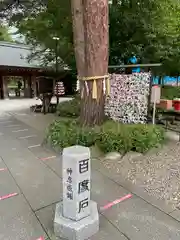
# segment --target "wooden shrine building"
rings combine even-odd
[[[11,98],[12,96],[16,97],[33,98],[33,92],[36,96],[36,78],[41,75],[47,74],[48,70],[41,67],[37,60],[34,60],[28,63],[27,57],[31,54],[31,50],[29,46],[21,44],[11,43],[0,41],[0,99]],[[20,89],[18,94],[12,94],[13,91],[16,92],[16,89]],[[20,93],[21,89],[21,95]]]

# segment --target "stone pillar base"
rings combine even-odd
[[[58,237],[70,240],[84,240],[88,239],[93,235],[99,231],[99,217],[97,207],[97,203],[92,201],[90,201],[90,216],[84,218],[78,221],[74,221],[63,217],[63,203],[61,202],[56,205],[56,208],[54,222],[54,228],[55,236]]]

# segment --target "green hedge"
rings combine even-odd
[[[55,148],[62,149],[69,146],[76,145],[80,145],[89,147],[95,145],[101,150],[105,153],[115,151],[122,153],[125,153],[129,151],[135,151],[143,153],[154,147],[159,146],[164,139],[164,131],[161,127],[157,126],[149,125],[128,125],[122,124],[112,121],[108,121],[104,123],[101,127],[96,127],[92,128],[88,127],[81,127],[77,120],[60,120],[56,121],[49,126],[46,137],[46,141],[50,144]]]
[[[78,117],[80,114],[80,96],[77,96],[72,99],[73,100],[66,101],[59,103],[59,105],[57,107],[57,115],[63,117]]]
[[[174,86],[162,86],[161,91],[161,99],[166,99],[173,100],[175,98],[180,98],[180,87]]]

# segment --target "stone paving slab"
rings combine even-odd
[[[53,223],[55,214],[55,210],[56,204],[51,204],[53,205],[48,206],[37,211],[36,210],[36,215],[44,228],[49,236],[50,237],[54,235]]]
[[[41,236],[47,237],[46,233],[44,231],[39,222],[30,208],[28,204],[22,195],[20,195],[1,201],[0,202],[0,240],[35,240]]]
[[[41,144],[43,139],[42,135],[41,138],[39,133],[37,137],[37,130],[35,130],[29,126],[21,122],[16,120],[15,122],[14,119],[11,123],[7,124],[1,124],[0,122],[0,132],[7,135],[13,139],[17,139],[23,143],[24,145],[28,147],[30,145],[34,144],[35,141],[39,143],[40,142]],[[29,136],[33,136],[34,134],[34,137],[29,138],[25,138],[23,137]]]
[[[31,151],[21,145],[17,144],[16,149],[12,150],[10,146],[2,146],[4,147],[1,153],[4,161],[8,167],[17,183],[28,200],[30,204],[33,209],[38,209],[47,205],[51,204],[60,200],[62,196],[62,192],[61,179],[49,168],[44,164],[44,162],[34,156]],[[15,142],[18,142],[17,138]]]
[[[15,149],[18,150],[16,149],[22,150],[19,152],[23,152],[25,149],[19,141],[16,141],[18,140],[14,138],[14,139],[11,137],[7,135],[3,136],[0,136],[0,156],[4,155],[8,155],[9,151],[14,151]]]
[[[31,159],[27,158],[25,159],[13,158],[13,161],[7,161],[8,168],[9,168],[18,185],[34,210],[38,209],[58,201],[62,198],[62,188],[61,179],[50,169],[41,161],[32,157]]]
[[[18,140],[21,144],[23,146],[26,148],[28,148],[33,145],[41,144],[43,140],[42,140],[41,136],[40,138],[37,134],[28,134],[24,136],[22,136],[19,138],[18,139]]]
[[[23,159],[32,159],[32,158],[36,159],[34,155],[26,148],[20,144],[18,140],[12,140],[7,139],[6,142],[4,139],[4,143],[0,145],[0,155],[5,161],[6,162],[13,162],[13,159],[18,159],[16,158]]]
[[[6,167],[5,163],[4,163],[2,158],[0,156],[0,170],[2,168],[6,168]]]
[[[7,119],[1,119],[0,122],[0,129],[4,128],[10,125],[16,125],[20,122],[14,118],[9,118]]]
[[[132,192],[140,196],[141,198],[135,196],[131,199],[125,201],[107,210],[102,212],[104,218],[111,226],[117,230],[117,228],[122,232],[120,237],[113,232],[110,234],[104,230],[105,238],[103,234],[94,239],[106,239],[107,235],[109,240],[114,234],[117,239],[139,240],[144,238],[157,240],[162,239],[160,240],[172,239],[174,240],[179,239],[179,224],[173,217],[178,217],[178,210],[173,212],[171,217],[162,212],[163,211],[170,213],[173,209],[169,208],[163,207],[162,201],[156,202],[146,194],[133,185],[122,179],[120,175],[104,168],[99,160],[93,157],[92,162],[92,167],[93,171],[92,175],[92,196],[99,204],[101,206],[107,203],[123,196],[130,192]],[[32,175],[27,177],[27,187],[30,191],[25,193],[29,202],[29,199],[34,210],[39,209],[38,213],[45,210],[47,205],[53,203],[52,198],[49,201],[49,196],[56,191],[56,184],[48,185],[51,178],[46,182],[44,180],[51,170],[51,169],[56,172],[56,176],[61,183],[61,181],[57,176],[61,176],[61,163],[58,158],[52,159],[41,163],[45,167],[36,166],[38,161],[37,156],[43,156],[44,150],[29,153],[27,149],[26,141],[16,139],[10,141],[10,148],[12,148],[12,144],[17,145],[16,151],[22,148],[22,152],[13,154],[16,157],[9,157],[9,153],[6,155],[4,149],[2,152],[6,159],[6,163],[8,162],[11,169],[18,180],[23,185],[23,180],[20,180],[20,177],[26,178],[22,173],[28,175]],[[33,196],[38,194],[40,190],[39,199],[32,200]],[[38,176],[38,170],[36,171],[36,167],[44,172]],[[148,202],[159,207],[162,211],[161,211],[146,202]],[[44,213],[44,219],[49,219],[47,214]],[[55,197],[55,202],[59,200],[60,197]],[[25,184],[24,185],[23,194],[26,189]],[[125,187],[128,191],[123,188],[117,185]],[[58,193],[61,195],[62,188]],[[30,172],[28,172],[29,164],[30,166]],[[18,171],[20,165],[22,170]],[[48,199],[44,202],[46,195]],[[30,181],[32,181],[32,186],[30,186]],[[3,143],[3,148],[5,148],[5,144]],[[8,131],[9,136],[12,135]],[[5,142],[8,143],[8,138]],[[95,169],[100,172],[94,171]],[[33,176],[34,172],[35,172],[35,176]],[[17,117],[20,119],[21,116]],[[26,149],[23,150],[24,146]]]
[[[26,128],[22,128],[17,131],[19,132],[12,132],[12,136],[13,138],[22,139],[20,138],[24,137],[32,135],[35,135],[36,137],[36,134],[31,132]],[[27,131],[22,131],[22,130],[26,130]],[[24,139],[21,140],[24,141]]]
[[[44,140],[43,136],[39,134],[36,132],[37,136],[33,138],[30,138],[24,139],[23,144],[24,145],[27,147],[34,145],[41,144],[42,144],[43,140]]]
[[[1,128],[4,124],[4,126],[7,125],[13,124],[13,122],[16,122],[17,125],[18,120],[10,115],[10,116],[2,118],[0,116],[0,126]]]
[[[171,216],[180,222],[180,210],[178,209],[174,210],[171,214],[170,212],[170,216]]]
[[[107,204],[128,194],[129,192],[125,189],[121,187],[117,184],[100,173],[101,172],[96,171],[92,171],[91,176],[91,185],[92,183],[91,190],[91,198],[98,203],[98,207],[101,207]]]
[[[96,171],[92,171],[91,178],[91,185],[92,183],[91,192],[91,196],[92,200],[96,201],[99,205],[99,207],[104,205],[108,203],[129,193],[128,191],[121,187],[117,184],[100,173],[101,172]],[[61,159],[55,158],[54,159],[50,159],[43,162],[56,172],[58,176],[62,177],[62,163]]]
[[[127,238],[112,225],[104,216],[100,215],[100,231],[89,239],[94,240],[110,240],[108,239],[115,240],[127,240]],[[41,223],[45,229],[48,234],[50,238],[54,240],[53,225],[54,216],[55,210],[55,204],[53,204],[36,212],[36,215],[39,219]],[[59,240],[60,240],[60,238],[56,238]]]
[[[46,160],[44,162],[47,166],[53,170],[61,179],[62,177],[62,159],[60,155],[58,159],[58,157],[52,159]]]
[[[4,171],[0,171],[0,196],[3,196],[8,195],[14,193],[19,193],[20,191],[20,190],[16,184],[14,180],[10,174],[8,170]]]
[[[23,124],[18,121],[19,122],[12,122],[12,123],[1,126],[1,123],[0,125],[0,129],[4,129],[2,130],[7,134],[11,135],[13,131],[16,131],[21,129],[25,129],[25,128],[29,129],[27,125]]]
[[[110,209],[103,212],[103,215],[130,239],[137,240],[141,239],[152,240],[152,239],[156,240],[160,239],[165,240],[178,240],[180,237],[180,223],[175,220],[169,216],[157,209],[152,206],[153,205],[148,204],[143,200],[137,197],[133,197],[133,198],[120,203]]]
[[[26,124],[29,126],[30,126],[38,131],[44,132],[44,131],[49,125],[51,123],[56,119],[58,119],[58,117],[53,114],[50,114],[44,115],[40,113],[35,113],[29,112],[25,115],[14,115],[17,119]]]
[[[100,215],[100,228],[99,232],[90,238],[92,240],[128,240],[128,238],[123,234],[107,220],[104,216]]]
[[[30,150],[36,157],[37,158],[43,159],[48,158],[54,156],[55,158],[57,154],[56,154],[53,152],[49,150],[44,148],[45,147],[39,146],[41,147],[35,147],[30,149]],[[53,158],[49,160],[55,159]]]
[[[32,150],[30,148],[33,146],[37,145],[41,145],[43,140],[43,138],[42,138],[37,135],[37,136],[32,137],[24,139],[19,139],[19,140],[24,147],[30,149],[28,150]]]

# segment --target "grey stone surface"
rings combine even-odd
[[[171,216],[180,222],[180,210],[178,209],[174,210],[171,214],[170,212],[170,216]]]
[[[12,152],[16,154],[17,156],[17,154],[21,154],[22,156],[22,153],[26,151],[25,149],[20,142],[16,139],[10,136],[6,135],[1,138],[0,136],[0,153],[1,157],[8,156]],[[16,153],[13,151],[16,150]]]
[[[99,219],[100,223],[100,227],[99,231],[95,235],[90,238],[90,240],[130,240],[124,236],[121,232],[117,230],[117,228],[112,225],[104,216],[100,215]]]
[[[53,152],[49,150],[46,150],[44,147],[40,146],[39,147],[35,147],[30,149],[30,150],[34,155],[35,156],[38,158],[43,158],[41,159],[53,156],[55,156],[57,155]],[[32,143],[31,146],[33,145]],[[53,159],[48,159],[51,160]],[[35,143],[34,144],[35,146]],[[46,164],[46,161],[45,162]]]
[[[98,203],[98,207],[101,207],[108,203],[120,198],[129,193],[127,190],[121,187],[110,179],[103,175],[99,172],[94,170],[91,174],[91,199]]]
[[[163,207],[163,200],[157,201],[139,188],[131,183],[125,181],[119,172],[113,172],[111,168],[104,168],[101,161],[94,157],[102,157],[99,152],[93,151],[91,163],[92,169],[92,199],[98,202],[99,208],[107,203],[112,201],[125,195],[130,191],[138,195],[146,200],[146,202],[139,198],[135,197],[120,203],[101,213],[105,216],[100,216],[100,231],[91,238],[91,240],[107,240],[111,239],[130,240],[144,239],[151,240],[179,240],[180,223],[174,219],[180,220],[178,209],[173,212],[171,208]],[[46,206],[61,199],[62,193],[62,189],[58,190],[61,186],[61,180],[57,176],[62,176],[62,162],[57,158],[42,162],[37,159],[38,155],[44,157],[44,149],[37,149],[33,152],[26,149],[30,145],[39,144],[39,140],[44,136],[37,130],[37,138],[23,139],[19,140],[12,133],[12,129],[26,128],[30,129],[34,127],[39,130],[39,126],[43,132],[46,124],[50,121],[49,115],[45,116],[16,115],[21,121],[22,117],[25,124],[10,116],[0,117],[0,122],[3,121],[7,123],[0,123],[0,131],[5,135],[0,137],[0,154],[18,183],[30,204],[35,209],[42,208],[36,213],[41,223],[48,233],[50,240],[62,240],[62,238],[54,238],[53,233],[54,205]],[[35,240],[43,234],[43,230],[28,205],[26,209],[19,199],[20,195],[5,201],[0,201],[0,217],[0,239],[15,240]],[[0,180],[2,184],[0,182],[0,189],[3,194],[17,189],[16,184],[8,173],[6,176],[0,172]],[[168,213],[172,212],[170,217],[150,204],[157,206]],[[54,173],[49,175],[49,170],[46,165],[58,174],[54,177]],[[167,160],[172,159],[174,149],[168,155]],[[0,159],[0,168],[5,166],[4,162]],[[175,145],[177,160],[179,156],[178,149]],[[15,124],[21,126],[17,127],[7,127]],[[123,185],[127,190],[121,188],[118,184]],[[49,118],[45,123],[41,123],[47,118]],[[123,160],[126,161],[126,155]],[[95,169],[102,173],[94,171]],[[12,122],[6,122],[7,120]]]
[[[41,133],[36,130],[29,130],[30,134],[28,135],[37,135],[34,137],[22,139],[19,139],[20,141],[23,145],[23,146],[28,147],[33,145],[42,144],[44,138],[41,134]],[[29,126],[28,127],[31,129]]]
[[[90,215],[90,203],[89,205],[90,197],[90,189],[91,191],[90,182],[91,178],[90,173],[91,173],[90,162],[90,149],[87,147],[77,145],[69,147],[63,149],[63,217],[77,221]],[[79,212],[81,205],[82,204],[82,208]],[[71,169],[70,173],[67,169]],[[83,185],[86,184],[86,186]]]
[[[128,161],[133,162],[131,161],[136,161],[141,157],[144,155],[141,153],[131,151],[127,153],[126,153],[124,157],[123,155],[122,161]]]
[[[0,171],[0,197],[3,196],[8,195],[14,193],[19,193],[20,191],[20,190],[16,184],[14,180],[10,174],[8,170],[4,171]]]
[[[6,168],[6,167],[5,163],[4,163],[2,158],[0,156],[0,168]]]
[[[50,204],[60,201],[62,196],[62,188],[61,179],[50,169],[41,161],[33,156],[30,151],[26,149],[26,151],[20,152],[15,150],[14,153],[10,152],[3,158],[19,186],[29,202],[31,206],[34,210],[39,209]]]
[[[26,126],[20,126],[19,128],[15,130],[14,129],[12,130],[11,128],[11,132],[13,133],[11,133],[13,137],[20,138],[32,135],[37,135],[37,132],[34,130],[33,130]],[[23,131],[24,130],[26,131]]]
[[[13,121],[12,122],[5,125],[4,127],[4,131],[7,133],[12,134],[12,131],[14,131],[22,129],[29,129],[29,127],[23,123],[13,118],[12,117]]]
[[[61,179],[60,179],[50,170],[46,167],[44,166],[38,167],[37,164],[34,166],[26,166],[21,176],[17,175],[19,172],[14,173],[14,177],[15,177],[24,194],[28,200],[32,208],[35,210],[48,205],[56,202],[60,200],[62,196],[62,184]]]
[[[180,139],[180,137],[178,133],[171,131],[166,131],[165,135],[166,133],[166,138],[170,139],[172,141],[179,141]]]
[[[99,217],[97,209],[97,204],[91,200],[90,204],[91,212],[90,216],[84,218],[78,221],[74,221],[63,217],[62,212],[63,211],[62,206],[62,202],[58,203],[56,206],[54,222],[54,231],[56,236],[64,238],[70,240],[84,240],[89,238],[95,234],[99,231]]]
[[[59,156],[59,158],[57,154],[56,158],[51,159],[47,161],[44,161],[44,165],[45,164],[49,167],[61,178],[62,178],[62,156]]]
[[[11,125],[15,125],[16,123],[16,125],[20,122],[18,121],[14,118],[11,117],[11,118],[0,120],[0,129],[1,129],[5,128],[5,130],[7,126]]]
[[[120,153],[116,152],[112,152],[107,154],[106,154],[104,158],[104,160],[109,160],[107,159],[114,160],[120,160],[122,156]]]
[[[160,199],[155,198],[154,196],[151,196],[145,191],[146,190],[139,185],[137,185],[133,184],[133,183],[124,177],[125,175],[126,177],[125,171],[127,174],[128,168],[124,169],[122,166],[123,164],[122,160],[118,161],[119,162],[114,163],[111,161],[103,161],[100,159],[93,159],[92,164],[93,168],[99,171],[104,175],[111,179],[115,182],[124,187],[124,188],[137,195],[144,199],[151,204],[155,206],[161,210],[167,212],[165,213],[169,213],[173,211],[174,210],[174,206],[171,205],[166,203]],[[123,175],[121,174],[123,171]]]
[[[28,204],[22,195],[20,195],[1,201],[0,202],[0,240],[34,240],[40,237],[41,236],[47,237],[41,226],[39,222],[32,211],[31,210]]]
[[[45,229],[49,236],[53,236],[54,234],[54,218],[55,214],[56,204],[53,204],[36,211],[36,215],[41,223],[44,229]]]
[[[127,238],[112,225],[104,216],[100,215],[99,216],[100,228],[98,232],[93,236],[89,239],[94,240],[127,240]],[[48,234],[50,238],[50,239],[54,240],[56,239],[54,235],[54,228],[53,224],[55,211],[56,205],[54,204],[50,205],[50,206],[43,208],[35,213],[44,228]],[[59,239],[63,239],[61,238],[57,238],[57,240]]]
[[[99,147],[93,146],[91,148],[90,146],[91,158],[98,158],[105,155],[104,154],[104,153],[97,148]]]
[[[122,232],[130,239],[137,240],[141,239],[152,240],[152,239],[157,240],[161,239],[164,240],[178,240],[180,237],[180,223],[175,220],[169,216],[155,208],[141,199],[134,196],[133,198],[120,203],[110,209],[103,212],[103,215]]]

